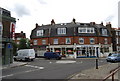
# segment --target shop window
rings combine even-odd
[[[84,44],[84,38],[79,38],[79,42],[80,44]]]
[[[71,44],[71,38],[66,38],[66,44]]]

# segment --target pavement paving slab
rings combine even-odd
[[[70,81],[73,79],[90,79],[88,80],[93,79],[101,79],[105,78],[109,73],[110,75],[110,71],[118,67],[120,65],[117,63],[109,63],[98,67],[98,69],[94,68],[89,69],[81,71],[81,72],[74,74],[69,77],[71,80]],[[120,78],[118,76],[118,72],[115,76],[115,80],[116,79]],[[110,79],[111,79],[111,78],[110,77]]]

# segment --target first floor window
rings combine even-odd
[[[35,45],[37,45],[37,40],[34,40],[33,43]]]
[[[58,44],[58,39],[54,39],[54,44]]]
[[[94,38],[90,38],[90,44],[94,44],[95,42]]]
[[[80,44],[84,44],[84,38],[79,38],[79,42]]]
[[[42,40],[42,44],[46,44],[46,40]]]
[[[71,44],[71,38],[66,38],[66,44]]]
[[[104,44],[108,44],[108,41],[106,37],[104,40]]]

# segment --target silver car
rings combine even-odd
[[[107,62],[120,62],[120,53],[113,53],[107,56],[109,57],[106,58]]]

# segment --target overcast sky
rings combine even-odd
[[[31,30],[35,28],[35,24],[37,23],[40,25],[45,24],[43,25],[50,24],[51,20],[54,19],[55,21],[55,23],[67,23],[71,22],[74,17],[76,20],[76,22],[80,22],[84,23],[95,22],[98,24],[101,23],[102,20],[105,26],[106,24],[106,22],[111,22],[112,26],[113,27],[117,28],[118,26],[118,3],[120,0],[0,0],[0,7],[4,8],[10,11],[11,11],[11,13],[12,17],[16,18],[16,33],[18,33],[22,31],[26,33],[26,34],[29,39],[30,33],[31,35]]]

